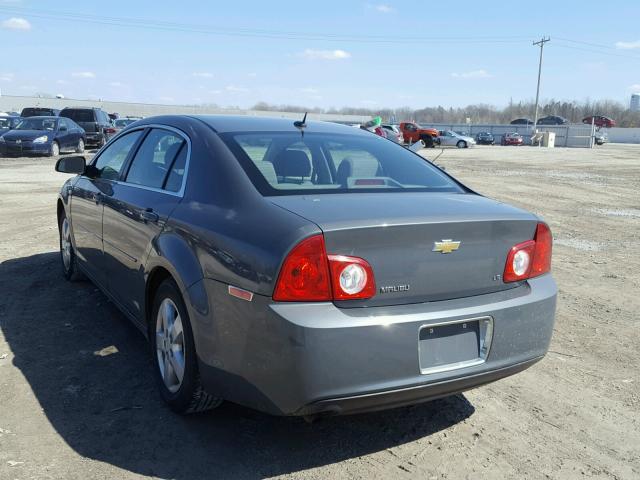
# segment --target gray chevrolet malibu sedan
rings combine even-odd
[[[57,204],[63,274],[69,281],[87,275],[149,339],[160,394],[175,412],[188,413],[216,407],[223,399],[274,414],[310,416],[368,411],[421,402],[470,389],[526,369],[545,355],[553,332],[557,287],[550,273],[552,237],[548,226],[533,214],[481,196],[413,152],[371,133],[335,124],[252,117],[214,116],[163,116],[137,121],[111,140],[88,164],[83,157],[62,157],[55,166],[58,171],[78,174],[64,182]]]

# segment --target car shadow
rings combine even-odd
[[[61,277],[58,253],[51,252],[6,261],[0,264],[0,327],[13,353],[13,363],[24,375],[49,421],[66,443],[81,455],[139,474],[180,479],[211,478],[263,478],[300,471],[380,451],[428,436],[464,420],[474,413],[474,408],[462,394],[424,404],[375,413],[328,418],[309,425],[299,418],[274,417],[232,404],[225,404],[212,412],[184,417],[173,414],[161,401],[151,375],[151,362],[145,339],[94,285],[88,282],[68,283]]]

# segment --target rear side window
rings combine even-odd
[[[110,144],[101,154],[94,165],[99,171],[99,177],[104,179],[117,180],[127,157],[129,153],[141,135],[143,130],[138,130],[122,136]]]
[[[95,122],[93,110],[87,109],[66,109],[59,114],[64,117],[69,118],[76,122]]]
[[[142,143],[131,164],[125,181],[130,183],[160,189],[165,187],[165,181],[169,177],[172,181],[167,183],[167,190],[178,191],[182,183],[182,176],[184,172],[184,164],[186,157],[186,142],[181,136],[168,130],[152,129]],[[184,157],[181,156],[184,150]]]
[[[425,160],[397,144],[374,135],[331,134],[305,132],[304,137],[300,133],[262,132],[258,133],[226,133],[220,135],[235,155],[254,184],[263,195],[278,195],[310,193],[333,193],[415,191],[452,192],[463,193],[464,189],[448,176]]]

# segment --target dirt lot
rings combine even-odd
[[[327,419],[311,426],[296,418],[274,418],[230,404],[208,414],[181,418],[164,408],[150,376],[150,364],[142,337],[91,283],[68,284],[61,279],[58,263],[54,197],[65,176],[54,173],[52,159],[0,159],[0,469],[0,479],[203,478],[492,478],[640,478],[640,254],[640,146],[609,145],[593,150],[548,150],[523,147],[480,147],[469,150],[446,150],[438,162],[476,191],[539,213],[550,223],[555,239],[553,270],[560,288],[556,328],[548,357],[526,372],[464,394],[419,406],[378,413]],[[118,352],[103,356],[94,353],[113,345]]]

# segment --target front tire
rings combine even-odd
[[[85,143],[83,139],[81,137],[78,142],[78,144],[75,151],[77,152],[75,153],[83,153],[85,149]]]
[[[459,140],[456,145],[458,149],[459,148],[467,148],[467,144],[465,141]]]
[[[424,142],[426,148],[432,148],[434,147],[434,143],[433,138],[431,135],[424,135],[419,138]]]
[[[154,297],[152,313],[149,323],[149,335],[154,366],[154,372],[162,398],[174,412],[181,414],[195,413],[215,408],[223,402],[222,398],[214,396],[205,391],[200,381],[194,339],[187,311],[178,287],[172,279],[167,279],[159,287]]]
[[[74,282],[83,279],[84,275],[80,271],[77,265],[77,259],[71,237],[71,232],[70,225],[65,213],[63,212],[59,220],[59,242],[63,275],[66,280]]]
[[[49,152],[49,156],[51,157],[55,157],[59,155],[60,154],[60,150],[59,145],[56,141],[53,141]]]

